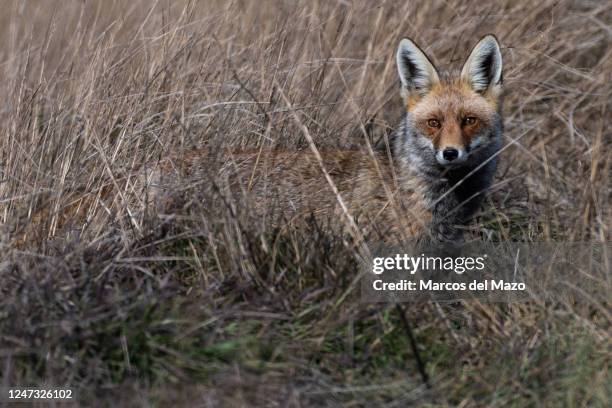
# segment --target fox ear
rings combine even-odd
[[[463,66],[461,74],[461,78],[469,84],[477,92],[482,93],[499,91],[502,84],[502,58],[499,44],[496,38],[492,35],[487,35],[478,42]]]
[[[430,90],[432,86],[440,82],[437,70],[425,54],[412,40],[406,38],[401,40],[396,54],[397,66],[402,86],[401,93],[403,98],[407,99],[409,95],[416,93],[420,95],[424,95]]]

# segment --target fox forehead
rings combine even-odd
[[[464,116],[476,116],[482,121],[491,123],[497,110],[497,98],[492,95],[484,96],[474,91],[468,84],[460,80],[449,82],[436,84],[432,88],[426,95],[412,98],[408,98],[407,109],[417,121],[427,120],[433,118],[450,120],[452,118],[459,119]]]

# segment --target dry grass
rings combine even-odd
[[[135,405],[198,404],[259,406],[404,406],[408,405],[515,406],[609,406],[610,324],[607,299],[584,298],[496,305],[467,302],[456,305],[426,305],[408,312],[433,382],[431,390],[422,387],[398,317],[391,306],[361,304],[352,284],[357,260],[343,242],[314,223],[296,231],[249,217],[249,203],[225,200],[216,188],[218,161],[211,160],[205,175],[176,182],[177,204],[162,213],[147,205],[147,191],[138,175],[164,158],[181,156],[196,148],[303,148],[308,145],[294,118],[296,113],[320,148],[363,146],[365,136],[376,142],[390,133],[402,114],[393,54],[401,36],[412,36],[441,66],[458,68],[479,36],[493,31],[501,41],[504,59],[506,144],[498,177],[485,210],[473,227],[475,236],[498,240],[607,242],[610,238],[610,124],[612,93],[612,3],[593,1],[421,1],[354,2],[348,1],[64,1],[27,2],[8,0],[0,17],[0,119],[2,256],[0,264],[0,369],[4,383],[18,385],[47,382],[77,386],[85,403],[109,403],[116,398]]]

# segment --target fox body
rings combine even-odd
[[[229,165],[238,174],[249,175],[241,178],[240,189],[253,195],[251,201],[267,208],[276,206],[286,213],[330,217],[341,221],[346,209],[362,228],[393,240],[427,236],[437,240],[453,240],[461,238],[461,229],[480,206],[484,193],[492,182],[502,138],[501,96],[502,76],[502,62],[499,44],[493,35],[485,37],[475,46],[459,74],[441,75],[424,53],[409,39],[402,40],[397,51],[397,64],[405,108],[405,114],[386,151],[369,151],[301,152],[245,152],[233,155]]]
[[[427,236],[436,240],[453,240],[461,237],[461,229],[479,207],[485,190],[490,186],[496,167],[496,155],[500,148],[502,135],[501,101],[502,63],[500,49],[496,39],[490,35],[485,37],[475,46],[459,74],[442,76],[420,48],[409,39],[401,40],[396,54],[405,114],[387,149],[380,151],[317,151],[314,147],[308,152],[262,151],[225,152],[221,172],[229,183],[230,190],[244,192],[244,202],[264,218],[277,210],[293,222],[312,216],[342,227],[355,224],[371,238],[395,241]],[[148,201],[157,207],[166,206],[177,185],[177,178],[209,178],[198,184],[210,189],[211,152],[207,150],[193,150],[176,159],[168,158],[159,163],[154,171],[142,175],[142,189]],[[53,217],[57,229],[64,224],[77,225],[99,202],[114,198],[113,189],[110,184],[97,193],[78,197]],[[50,215],[43,211],[32,217],[31,227]]]

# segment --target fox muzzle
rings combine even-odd
[[[466,161],[467,157],[467,153],[464,148],[454,147],[444,147],[446,148],[439,149],[436,154],[436,159],[439,164],[444,166],[458,164]]]

